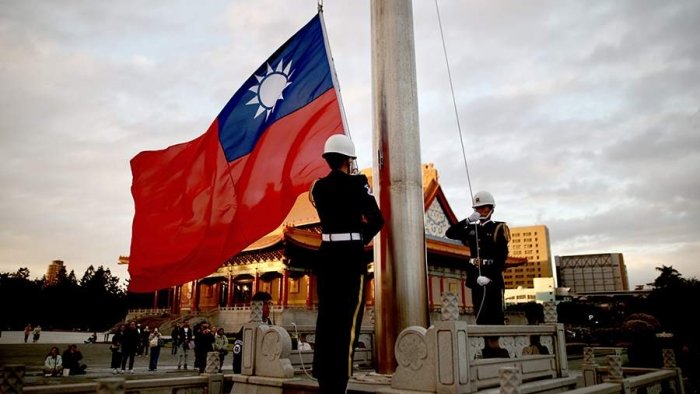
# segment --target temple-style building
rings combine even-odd
[[[303,311],[313,312],[318,302],[314,284],[313,265],[318,264],[333,264],[327,261],[317,261],[316,252],[321,243],[321,227],[316,211],[309,200],[307,192],[299,196],[291,211],[280,226],[227,261],[215,272],[204,278],[156,292],[153,305],[154,309],[168,308],[173,314],[205,314],[218,321],[218,325],[232,329],[245,322],[246,314],[232,312],[247,310],[252,296],[257,290],[271,293],[275,306],[273,315],[279,320],[277,325],[298,320]],[[446,199],[438,180],[438,173],[432,164],[423,164],[424,216],[428,271],[428,300],[431,313],[439,313],[441,294],[448,291],[458,295],[460,311],[466,320],[473,309],[471,293],[465,286],[466,276],[464,266],[470,254],[468,247],[444,236],[448,227],[458,221]],[[374,306],[373,263],[370,262],[366,298],[366,305],[370,315]],[[527,259],[510,257],[507,263],[509,267],[525,264]],[[373,246],[371,242],[366,248],[369,262],[373,256]],[[371,170],[363,170],[365,174],[371,179]],[[285,319],[284,314],[294,316],[294,320]],[[313,324],[314,320],[309,318],[305,324]],[[125,263],[128,259],[123,257],[119,260]]]

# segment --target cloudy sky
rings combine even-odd
[[[700,1],[447,1],[439,4],[473,191],[490,190],[497,199],[496,217],[514,226],[541,224],[549,226],[552,255],[623,252],[632,285],[653,282],[658,265],[673,265],[686,279],[700,275]],[[51,260],[60,259],[81,278],[88,265],[103,265],[122,278],[129,277],[125,267],[116,265],[119,256],[129,254],[133,206],[129,160],[140,151],[159,149],[201,136],[233,93],[268,56],[316,13],[316,1],[90,1],[0,0],[0,157],[0,273],[28,266],[32,277],[42,276]],[[469,191],[434,0],[415,0],[414,11],[422,163],[434,162],[452,208],[461,218],[469,213]],[[358,146],[360,167],[371,167],[371,79],[369,2],[326,0],[324,14],[350,130]]]

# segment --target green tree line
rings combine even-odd
[[[96,270],[91,264],[79,281],[73,271],[67,273],[65,267],[61,268],[55,280],[49,282],[44,278],[31,280],[29,268],[20,268],[16,273],[0,273],[0,299],[4,300],[5,306],[0,327],[5,330],[21,330],[27,324],[34,326],[38,324],[47,329],[99,331],[107,330],[124,318],[128,310],[129,298],[125,290],[119,283],[119,279],[101,265]]]

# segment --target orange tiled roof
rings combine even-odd
[[[309,192],[303,192],[297,199],[289,213],[282,222],[280,226],[247,247],[244,251],[253,251],[271,246],[281,241],[284,237],[285,227],[299,227],[319,223],[319,219],[316,210],[311,203],[309,199]],[[442,194],[438,181],[438,174],[432,163],[423,165],[423,187],[425,207],[427,209],[436,197],[442,196],[442,206],[445,207],[452,220],[456,220],[452,212]],[[361,169],[361,173],[368,177],[370,185],[372,184],[372,168]]]

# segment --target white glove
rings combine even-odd
[[[474,211],[472,214],[471,213],[467,219],[468,222],[471,223],[476,222],[480,220],[481,216],[479,212]]]
[[[492,281],[487,277],[483,276],[479,276],[476,281],[480,286],[484,286],[490,283]]]

